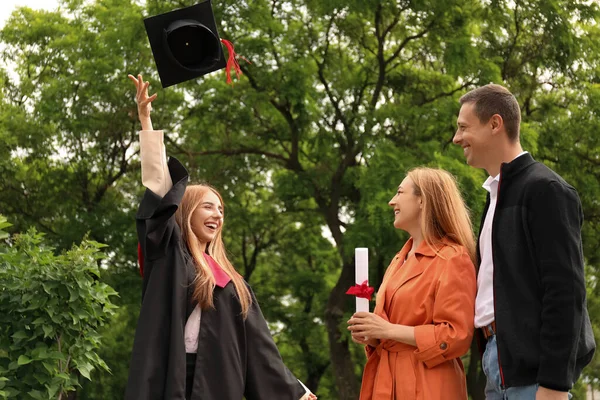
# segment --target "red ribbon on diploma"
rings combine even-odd
[[[369,286],[367,280],[365,280],[362,284],[358,285],[358,284],[353,286],[349,288],[346,294],[353,295],[360,298],[364,298],[370,300],[374,292],[374,288]]]

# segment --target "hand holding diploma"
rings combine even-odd
[[[374,290],[373,288],[368,285],[368,248],[355,248],[355,281],[356,285],[351,288],[345,293],[356,296],[356,313],[369,313],[369,302]],[[353,341],[362,344],[368,344],[374,347],[376,346],[378,341],[370,338],[364,335],[355,335],[353,331],[352,337]]]
[[[374,288],[368,286],[368,248],[355,248],[355,281],[356,285],[350,288],[345,294],[356,295],[356,312],[369,312],[369,302],[374,291]]]
[[[346,293],[351,294],[356,296],[356,312],[369,312],[369,301],[374,291],[374,289],[368,286],[368,248],[355,248],[355,281],[356,285],[348,290]]]
[[[380,340],[390,339],[392,337],[393,325],[389,322],[378,315],[367,312],[357,312],[348,321],[348,330],[351,331],[354,341],[363,344],[367,344],[375,348]],[[365,340],[360,340],[361,336]]]

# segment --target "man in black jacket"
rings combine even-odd
[[[466,93],[460,100],[461,105],[454,142],[462,147],[468,164],[486,170],[489,175],[483,186],[488,191],[487,202],[483,213],[478,244],[478,292],[476,300],[475,325],[483,353],[482,366],[487,377],[486,399],[567,400],[570,396],[568,392],[594,354],[595,344],[587,309],[581,234],[583,219],[581,204],[576,190],[551,169],[533,159],[529,153],[523,151],[519,141],[520,109],[515,97],[503,86],[490,84]]]

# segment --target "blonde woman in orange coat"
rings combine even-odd
[[[468,351],[474,330],[474,305],[476,293],[476,275],[474,265],[475,247],[469,214],[452,175],[440,169],[418,168],[409,172],[389,204],[395,210],[394,226],[407,232],[412,236],[389,265],[377,294],[374,313],[358,312],[348,321],[353,340],[366,346],[368,360],[364,368],[360,400],[438,400],[467,400],[465,372],[460,357]]]

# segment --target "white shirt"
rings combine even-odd
[[[482,186],[485,189],[490,193],[490,204],[480,233],[479,248],[481,259],[477,280],[477,293],[475,305],[475,313],[474,324],[477,329],[491,324],[495,320],[494,307],[493,276],[494,267],[492,254],[492,226],[497,200],[500,178],[500,174],[494,177],[489,176]],[[528,152],[524,151],[518,155],[515,159]]]

